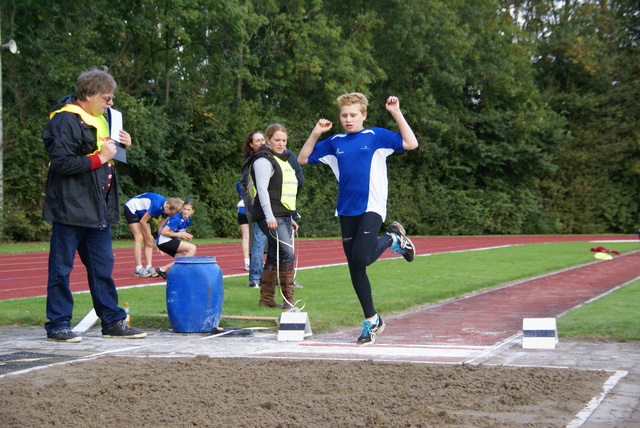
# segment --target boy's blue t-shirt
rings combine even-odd
[[[188,227],[192,226],[192,221],[191,216],[185,220],[183,218],[182,213],[178,213],[168,218],[162,229],[169,227],[171,231],[176,232],[184,232]],[[165,236],[159,233],[157,239],[157,245],[164,243],[176,238]]]
[[[164,214],[164,203],[166,202],[166,198],[158,194],[149,192],[130,198],[125,204],[137,217],[142,218],[145,213],[149,212],[150,216],[154,218]]]
[[[336,134],[316,144],[308,160],[308,164],[323,163],[329,165],[337,178],[339,185],[336,213],[339,216],[354,216],[369,212],[376,212],[382,217],[383,222],[386,217],[388,190],[388,182],[386,158],[396,151],[405,151],[402,144],[402,135],[382,128],[373,127],[351,134]]]

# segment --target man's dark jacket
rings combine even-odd
[[[91,171],[92,162],[88,155],[95,153],[97,149],[97,129],[83,122],[79,115],[64,111],[56,114],[45,126],[42,133],[43,143],[50,157],[43,213],[43,220],[70,225],[94,228],[103,228],[110,224],[118,224],[119,218],[118,182],[115,167],[111,167],[112,181],[109,191],[107,193],[107,172],[109,167],[107,163]],[[60,100],[54,111],[66,105],[75,103],[74,97],[68,96]]]

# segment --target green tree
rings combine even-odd
[[[639,208],[638,133],[635,125],[640,118],[640,103],[638,99],[638,6],[636,2],[624,1],[566,1],[561,4],[550,2],[528,11],[527,22],[535,31],[539,40],[536,67],[540,86],[551,107],[565,118],[567,135],[555,160],[558,167],[555,173],[545,178],[546,211],[555,217],[563,233],[629,232],[637,226]]]

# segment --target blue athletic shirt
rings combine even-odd
[[[396,151],[405,151],[402,144],[402,135],[382,128],[373,127],[351,134],[336,134],[316,144],[308,160],[308,164],[323,163],[329,165],[337,178],[339,185],[336,212],[336,216],[354,216],[369,212],[378,213],[384,221],[386,217],[388,190],[388,182],[386,158]]]
[[[138,218],[142,218],[145,213],[149,212],[150,216],[154,218],[164,214],[164,203],[166,202],[166,198],[156,193],[145,193],[131,198],[125,204]]]
[[[243,195],[242,186],[240,181],[239,180],[236,184],[236,189],[239,195],[240,199],[237,205],[238,210],[238,214],[241,214],[246,215],[246,211],[245,206]]]
[[[169,227],[171,231],[176,232],[184,232],[188,227],[192,226],[192,221],[191,217],[184,220],[181,212],[170,217],[166,222],[163,227],[164,228]],[[162,235],[162,233],[159,233],[157,239],[157,245],[159,245],[169,241],[173,239],[180,239],[178,238],[170,237]]]

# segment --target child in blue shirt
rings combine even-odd
[[[386,108],[395,120],[400,134],[381,128],[364,128],[367,112],[368,100],[362,93],[348,93],[337,98],[340,111],[340,121],[345,133],[336,134],[318,143],[319,137],[333,126],[327,118],[319,120],[301,150],[298,160],[301,165],[323,163],[330,166],[338,180],[339,186],[336,211],[340,221],[343,246],[348,263],[352,283],[363,310],[365,318],[361,335],[357,340],[358,344],[366,345],[375,343],[375,336],[383,331],[384,323],[375,310],[369,279],[365,268],[374,262],[388,247],[398,252],[408,261],[412,261],[415,254],[413,243],[406,237],[404,228],[397,222],[392,222],[384,236],[377,238],[387,212],[388,182],[386,158],[395,152],[404,152],[418,147],[418,142],[412,130],[401,112],[398,97],[390,96],[386,101]]]
[[[168,217],[180,212],[182,208],[183,201],[177,198],[171,198],[167,199],[159,194],[149,192],[133,197],[126,202],[124,206],[124,214],[131,232],[134,238],[134,258],[136,265],[134,276],[138,277],[157,277],[158,275],[152,265],[152,259],[154,244],[154,240],[149,223],[150,219],[162,216],[159,230]],[[142,267],[142,256],[141,246],[144,241],[144,253],[146,266]]]
[[[192,225],[192,221],[191,217],[195,211],[195,204],[193,200],[186,200],[182,207],[182,212],[172,216],[165,222],[158,235],[157,244],[159,249],[172,257],[181,256],[194,256],[196,252],[196,246],[189,242],[180,241],[184,239],[191,241],[193,236],[185,230]],[[171,262],[166,265],[158,268],[156,271],[162,278],[166,279],[168,271],[175,262]]]

